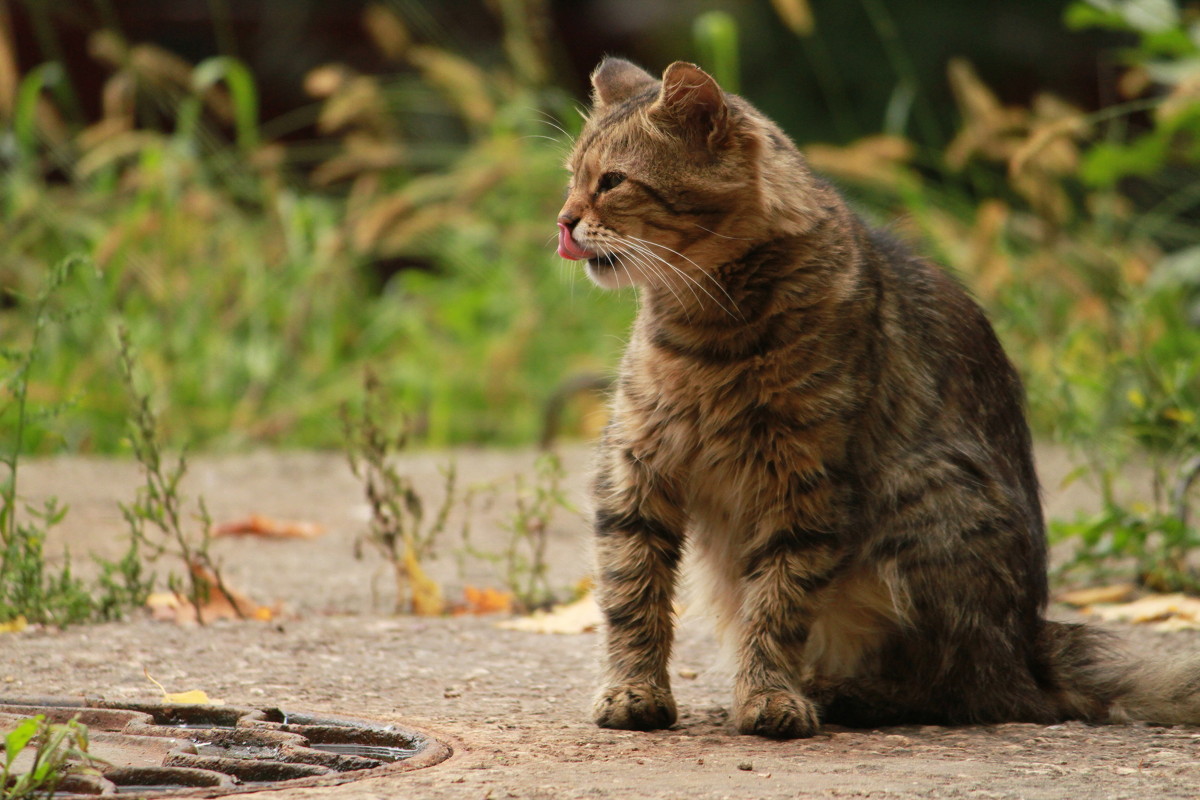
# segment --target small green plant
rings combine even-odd
[[[25,505],[23,515],[18,494],[19,469],[31,425],[56,416],[61,409],[55,408],[32,411],[29,402],[30,373],[39,352],[42,336],[52,323],[60,325],[78,313],[74,311],[53,312],[50,303],[82,260],[74,257],[61,261],[51,272],[42,290],[28,302],[33,308],[34,327],[23,350],[6,349],[0,355],[13,366],[1,386],[8,402],[0,407],[0,418],[15,431],[10,448],[0,455],[0,465],[7,469],[0,493],[0,622],[22,617],[30,622],[61,625],[85,621],[115,619],[144,602],[148,588],[140,582],[141,563],[135,540],[124,556],[115,562],[99,560],[100,574],[97,586],[90,586],[73,575],[69,553],[65,554],[61,569],[50,569],[44,549],[51,530],[63,520],[68,510],[53,497],[46,499],[40,508]]]
[[[0,491],[0,623],[22,617],[31,622],[65,624],[90,618],[93,614],[92,600],[83,582],[72,575],[69,554],[60,570],[53,571],[46,561],[45,544],[50,530],[63,520],[67,510],[53,497],[46,500],[41,508],[23,505],[18,496],[19,467],[24,453],[26,435],[34,414],[29,402],[30,371],[39,355],[41,340],[48,327],[59,319],[51,310],[51,300],[66,282],[77,259],[66,259],[52,269],[42,289],[29,302],[32,308],[33,329],[25,347],[19,350],[5,349],[0,354],[11,366],[1,385],[5,402],[0,408],[0,417],[13,428],[14,434],[6,451],[0,454],[0,465],[6,469]],[[53,416],[57,408],[39,412],[41,417]]]
[[[1115,326],[1115,345],[1104,357],[1103,370],[1080,370],[1072,358],[1063,359],[1063,380],[1060,395],[1064,410],[1059,434],[1086,458],[1080,473],[1097,487],[1103,504],[1099,513],[1070,521],[1052,521],[1051,532],[1055,539],[1075,538],[1076,552],[1064,569],[1102,574],[1134,569],[1141,584],[1160,591],[1200,591],[1200,574],[1188,557],[1200,544],[1200,525],[1196,525],[1196,510],[1200,505],[1197,477],[1200,473],[1200,416],[1200,330],[1185,323],[1177,294],[1143,297],[1144,314]],[[1145,485],[1131,487],[1126,476],[1148,474]],[[1095,348],[1080,333],[1072,347]]]
[[[131,534],[131,546],[126,558],[116,565],[116,571],[124,576],[130,593],[143,603],[154,582],[154,576],[143,574],[143,565],[155,563],[168,556],[181,562],[185,570],[185,580],[173,572],[168,575],[168,588],[186,597],[196,611],[197,621],[203,624],[205,617],[203,611],[215,591],[221,593],[240,617],[242,610],[223,582],[219,565],[211,553],[211,520],[202,496],[198,499],[195,516],[199,534],[190,533],[185,523],[184,499],[179,489],[187,469],[186,457],[182,455],[172,465],[165,460],[159,433],[158,419],[152,408],[149,394],[139,389],[133,349],[128,330],[122,326],[118,330],[120,370],[133,407],[130,423],[130,441],[135,457],[141,466],[145,481],[133,504],[119,504]]]
[[[88,728],[76,719],[63,723],[50,723],[43,714],[21,721],[4,739],[4,755],[3,768],[0,772],[0,797],[4,800],[25,800],[30,797],[51,800],[66,777],[76,775],[98,774],[98,766],[104,762],[89,754]],[[17,774],[15,761],[30,747],[34,748],[32,762],[26,770]]]
[[[395,581],[395,612],[434,616],[443,612],[444,602],[441,587],[425,573],[422,563],[435,556],[434,547],[445,527],[455,499],[456,472],[452,465],[445,472],[445,497],[431,521],[426,521],[424,503],[409,477],[400,473],[394,463],[394,457],[409,445],[412,424],[406,419],[396,426],[386,424],[388,399],[376,375],[369,369],[364,375],[362,404],[357,414],[346,404],[341,412],[347,457],[353,474],[362,481],[371,512],[371,520],[367,534],[355,542],[356,557],[362,558],[362,543],[370,544],[390,565]]]
[[[523,473],[512,477],[515,509],[498,524],[509,534],[506,544],[499,551],[483,550],[472,543],[469,524],[462,527],[462,555],[478,558],[493,564],[500,573],[500,580],[513,595],[518,609],[526,612],[548,606],[561,599],[548,579],[547,549],[552,520],[559,511],[576,512],[562,490],[562,481],[566,474],[557,455],[547,451],[538,457],[534,467],[535,475],[531,484]],[[467,499],[468,517],[475,512],[473,499],[476,494],[484,495],[484,508],[492,507],[503,490],[501,484],[492,484],[474,490]]]

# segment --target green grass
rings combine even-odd
[[[97,175],[61,188],[15,172],[0,177],[0,196],[10,208],[4,245],[6,282],[21,292],[38,280],[46,264],[71,253],[88,261],[55,296],[56,312],[79,308],[43,335],[36,366],[28,375],[30,396],[47,405],[71,401],[71,414],[29,430],[28,449],[122,452],[127,409],[116,368],[116,322],[127,324],[160,407],[167,441],[204,448],[236,448],[261,445],[334,448],[341,444],[336,409],[356,395],[363,367],[370,365],[399,402],[424,423],[424,441],[432,446],[468,442],[507,444],[531,441],[539,429],[541,408],[559,382],[580,371],[607,370],[632,313],[632,301],[592,290],[553,254],[551,235],[562,183],[561,146],[534,136],[542,128],[531,118],[488,139],[485,152],[468,151],[450,168],[467,183],[482,174],[487,186],[467,203],[435,196],[446,217],[413,235],[406,252],[430,262],[433,271],[405,270],[380,287],[369,269],[373,254],[355,251],[346,203],[335,196],[262,177],[250,202],[232,193],[201,157],[163,141],[147,143],[116,185]],[[29,344],[28,306],[17,294],[14,306],[0,312],[7,347]],[[422,189],[416,180],[401,189]]]

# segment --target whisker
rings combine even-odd
[[[701,283],[681,269],[668,261],[661,256],[649,250],[643,246],[628,242],[628,247],[636,247],[650,257],[668,267],[681,278],[689,283],[689,287],[699,304],[699,297],[691,287],[695,286],[717,305],[723,311],[731,316],[740,316],[740,313],[736,315],[732,312],[714,295],[705,288]],[[690,263],[695,263],[685,257]],[[732,304],[732,298],[729,298]]]
[[[683,259],[694,266],[701,274],[709,279],[724,295],[729,301],[738,317],[745,319],[738,308],[736,302],[725,288],[717,279],[708,273],[691,259],[675,250],[659,243],[630,236],[628,238],[646,245],[658,247]],[[672,266],[681,275],[688,278],[707,294],[724,310],[732,316],[736,316],[702,286],[699,282],[676,267]]]
[[[690,315],[687,311],[687,307],[664,274],[652,260],[647,260],[645,256],[639,257],[635,249],[635,253],[627,253],[622,254],[629,257],[656,277],[671,293],[679,305],[684,311],[685,317],[690,323]],[[700,303],[699,298],[693,290],[697,303]]]
[[[542,110],[537,111],[546,118],[534,120],[537,122],[549,126],[563,134],[573,146],[576,140],[567,130],[557,123],[549,113]]]
[[[697,223],[691,222],[692,225],[710,234],[721,238],[739,241],[752,241],[754,237],[736,237],[722,234],[707,228]]]
[[[654,262],[660,263],[668,267],[686,280],[695,283],[692,279],[676,267],[642,246],[629,241],[623,241],[622,244],[640,254],[649,261],[644,262],[651,270],[672,292],[678,302],[683,306],[681,300],[672,287],[664,272]],[[698,305],[702,305],[700,297],[689,283],[685,283]]]

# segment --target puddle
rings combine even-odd
[[[241,759],[247,759],[268,760],[278,758],[280,748],[249,745],[238,746],[222,745],[200,742],[196,742],[196,755]]]
[[[314,743],[309,745],[311,749],[338,754],[356,756],[388,763],[399,761],[413,757],[421,751],[413,749],[375,745],[324,743]]]

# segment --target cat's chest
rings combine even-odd
[[[776,479],[798,466],[821,459],[812,438],[787,431],[780,423],[791,413],[792,391],[773,374],[766,375],[753,364],[737,364],[720,370],[658,358],[630,364],[615,408],[632,455],[678,487],[684,496],[706,500],[725,495],[725,487],[738,487],[738,494],[759,483]]]

